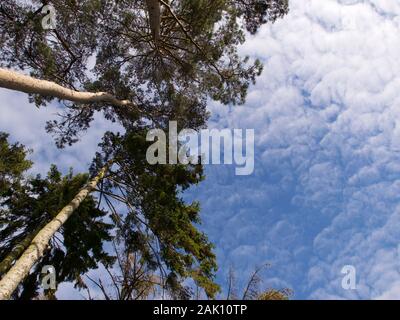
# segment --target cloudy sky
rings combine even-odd
[[[231,265],[237,270],[239,281],[243,282],[255,266],[268,262],[273,265],[265,274],[265,286],[293,288],[297,299],[359,299],[400,298],[400,128],[400,0],[290,0],[290,14],[276,24],[265,26],[241,48],[243,53],[260,58],[265,63],[265,70],[252,89],[244,106],[231,108],[210,102],[209,108],[212,113],[210,128],[247,128],[255,130],[255,173],[251,176],[235,178],[232,166],[208,166],[206,181],[188,193],[186,198],[200,200],[202,207],[203,229],[215,244],[220,268],[218,279],[223,282]],[[34,150],[35,171],[45,172],[52,162],[65,171],[72,166],[79,172],[87,169],[102,133],[111,126],[100,116],[79,144],[62,151],[57,150],[52,139],[44,130],[45,121],[54,117],[56,106],[39,110],[28,104],[26,95],[0,89],[0,130],[9,132],[14,140],[19,140]],[[342,289],[342,267],[352,265],[356,270],[356,290]]]

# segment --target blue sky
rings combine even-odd
[[[268,261],[272,266],[265,274],[265,286],[293,288],[296,298],[329,299],[395,299],[400,297],[400,157],[400,0],[290,0],[291,13],[276,24],[265,26],[241,48],[242,53],[263,59],[265,71],[250,92],[245,105],[232,108],[210,102],[209,106],[212,116],[209,125],[214,128],[247,128],[255,130],[255,173],[250,177],[234,177],[234,166],[208,166],[206,180],[187,194],[188,199],[200,200],[202,208],[203,229],[215,244],[220,268],[219,279],[223,281],[231,264],[237,269],[239,281],[244,281],[255,266]],[[28,104],[26,95],[0,89],[0,129],[9,132],[14,140],[19,140],[34,149],[35,171],[45,172],[50,163],[56,163],[64,170],[71,166],[80,171],[86,170],[105,128],[111,128],[111,124],[99,117],[80,143],[63,151],[57,150],[51,138],[44,132],[44,122],[54,116],[55,106],[39,110]],[[357,272],[357,290],[343,290],[341,269],[346,265],[353,265]]]

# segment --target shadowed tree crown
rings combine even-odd
[[[0,171],[1,177],[0,210],[0,276],[9,270],[13,262],[11,258],[16,259],[29,244],[38,231],[56,215],[76,194],[88,179],[88,174],[73,175],[71,170],[65,177],[58,171],[56,167],[52,166],[47,176],[43,178],[39,175],[35,177],[28,177],[25,171],[31,166],[31,162],[25,159],[27,152],[24,146],[19,144],[8,144],[8,134],[0,133]],[[99,209],[95,198],[89,195],[77,209],[75,213],[52,239],[49,247],[44,256],[35,266],[33,270],[20,286],[20,290],[15,293],[14,297],[33,298],[37,294],[40,283],[39,278],[42,266],[47,265],[54,265],[56,272],[57,282],[76,281],[80,275],[91,269],[95,269],[100,262],[106,265],[112,264],[114,259],[104,251],[103,244],[111,239],[110,231],[113,225],[102,221],[108,212]]]
[[[0,197],[10,196],[12,192],[18,185],[18,184],[23,177],[23,175],[32,165],[31,161],[27,160],[26,157],[29,152],[24,146],[17,143],[11,145],[8,139],[8,134],[0,131]]]

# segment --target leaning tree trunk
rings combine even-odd
[[[61,227],[86,198],[96,187],[100,180],[102,180],[111,165],[111,160],[99,172],[75,197],[70,203],[61,210],[55,218],[54,218],[35,236],[30,245],[5,276],[0,281],[0,300],[9,299],[14,291],[29,273],[30,270],[37,261],[42,257],[44,252],[48,246],[50,240],[53,236]]]
[[[5,273],[11,268],[13,262],[21,256],[21,255],[27,248],[31,243],[34,238],[44,226],[43,224],[31,232],[21,241],[14,247],[11,251],[0,263],[0,277]]]
[[[128,106],[135,107],[135,106],[131,101],[125,100],[120,100],[111,94],[106,92],[82,92],[69,89],[50,81],[42,80],[21,74],[20,73],[2,68],[0,68],[0,87],[30,94],[38,94],[46,96],[51,96],[63,100],[67,100],[79,103],[108,103],[115,106],[122,107]]]
[[[151,29],[154,40],[156,42],[159,40],[160,36],[160,32],[161,12],[161,8],[159,0],[146,0],[147,7],[148,11],[150,28]]]

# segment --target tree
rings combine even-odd
[[[44,90],[42,86],[34,86],[35,80],[29,81],[13,72],[13,77],[21,79],[23,84],[11,85],[7,78],[12,70],[3,70],[0,74],[0,85],[32,94],[32,98],[38,105],[43,104],[55,97],[63,99],[66,107],[65,113],[61,120],[49,123],[48,130],[57,135],[59,146],[77,141],[77,132],[87,129],[95,111],[103,111],[109,119],[120,122],[124,125],[136,122],[144,118],[162,124],[171,119],[184,121],[183,126],[190,128],[204,124],[206,119],[205,105],[208,97],[226,104],[243,103],[249,86],[261,72],[262,68],[260,61],[250,62],[249,57],[241,58],[236,50],[245,40],[245,29],[254,34],[263,23],[274,21],[288,12],[288,5],[286,0],[259,1],[207,0],[155,1],[151,0],[109,1],[87,0],[78,2],[55,0],[51,2],[57,13],[57,29],[45,30],[41,27],[42,9],[49,1],[33,1],[27,4],[14,0],[4,0],[0,6],[0,37],[4,44],[0,54],[0,66],[31,71],[31,75],[38,79],[47,80],[63,86],[64,90],[85,91],[74,95],[94,98],[68,101],[73,93],[58,95],[52,90]],[[96,57],[90,78],[88,74],[88,59]],[[129,104],[138,108],[120,108],[120,101],[124,101],[123,105]],[[193,116],[198,120],[191,124]],[[192,117],[181,117],[182,113]]]
[[[21,176],[26,173],[20,172],[21,178],[17,184],[8,177],[5,182],[12,181],[13,185],[9,183],[7,189],[0,197],[0,204],[1,208],[0,217],[1,224],[0,231],[0,274],[7,272],[24,251],[35,244],[35,239],[45,225],[54,218],[61,208],[67,204],[83,186],[88,179],[88,175],[83,174],[73,175],[72,171],[63,177],[54,165],[52,166],[47,176],[43,178],[39,175],[34,178]],[[38,290],[40,272],[43,265],[50,264],[55,267],[58,282],[69,281],[76,281],[77,276],[97,266],[101,262],[107,265],[113,262],[113,258],[103,250],[103,243],[111,240],[110,232],[112,225],[102,221],[107,212],[98,208],[95,198],[88,196],[77,209],[73,217],[66,222],[58,232],[50,237],[49,245],[43,251],[41,260],[35,266],[33,272],[29,274],[13,297],[30,298],[35,296]],[[28,162],[25,158],[26,154],[25,148],[20,144],[9,145],[6,138],[4,138],[1,156],[8,155],[8,159],[18,159],[19,165],[14,162],[7,162],[7,171],[20,171],[21,164]],[[23,170],[26,171],[27,166],[23,165]],[[36,247],[33,253],[38,254]],[[1,137],[8,137],[4,133]],[[4,292],[0,290],[0,296]]]
[[[88,175],[68,175],[63,178],[54,166],[45,180],[40,177],[29,179],[13,197],[4,201],[3,206],[7,209],[1,214],[5,229],[0,229],[0,238],[5,243],[0,252],[0,259],[11,256],[12,267],[0,281],[0,297],[7,298],[26,276],[22,292],[16,295],[22,297],[32,297],[36,294],[41,266],[51,264],[57,268],[59,281],[75,281],[79,288],[84,288],[80,280],[83,273],[102,264],[110,273],[119,268],[124,280],[132,273],[125,269],[131,257],[135,257],[136,268],[133,274],[147,271],[134,281],[124,282],[117,297],[126,299],[143,295],[142,290],[156,277],[160,280],[157,287],[167,291],[170,297],[185,298],[187,289],[181,284],[187,279],[192,279],[212,298],[218,290],[218,286],[213,282],[216,263],[212,245],[204,234],[197,230],[199,208],[197,203],[187,204],[179,197],[181,192],[202,179],[202,166],[177,166],[149,165],[144,157],[149,143],[145,139],[145,130],[135,130],[123,136],[108,133],[102,144],[103,152],[98,154],[92,168],[93,173],[104,172],[104,164],[112,156],[114,165],[100,181],[90,187],[99,193],[98,201],[82,188],[86,193],[86,198],[79,196],[80,205],[75,204],[75,213],[66,210],[66,205],[88,179]],[[107,254],[101,250],[101,243],[111,241],[115,244],[116,262]],[[110,224],[103,221],[107,212],[113,223],[114,237],[109,236]],[[108,211],[99,210],[102,203],[106,204]],[[49,238],[51,250],[45,248]],[[122,250],[126,256],[125,260],[120,258]],[[11,263],[7,262],[5,266],[10,267]],[[28,273],[33,266],[33,273]],[[58,239],[57,233],[63,235]]]
[[[22,178],[24,172],[30,168],[32,164],[31,161],[27,160],[26,157],[30,150],[27,150],[21,145],[17,143],[10,144],[8,140],[8,134],[0,132],[0,197],[9,197],[12,195],[12,191],[18,186]]]
[[[244,288],[240,299],[244,300],[288,300],[293,293],[289,288],[277,289],[271,288],[261,289],[260,286],[263,280],[261,273],[271,265],[266,264],[262,266],[255,269],[250,276]],[[239,299],[239,296],[236,289],[236,279],[234,270],[231,268],[229,271],[228,280],[228,284],[227,299],[230,300],[234,299]]]
[[[96,287],[100,289],[105,300],[142,300],[162,295],[166,288],[166,284],[162,279],[155,271],[153,267],[145,262],[145,260],[138,251],[134,250],[131,246],[127,245],[129,239],[120,239],[118,244],[113,240],[114,253],[117,258],[115,264],[112,268],[104,266],[107,276],[96,279],[88,275],[81,278],[80,287],[86,289],[88,298],[90,300],[97,298],[92,296],[90,286],[82,279],[86,278]]]
[[[173,296],[183,297],[186,289],[180,286],[184,279],[191,279],[201,287],[209,297],[214,297],[220,288],[214,283],[215,272],[217,268],[212,244],[208,240],[205,234],[199,231],[196,226],[200,222],[199,213],[200,209],[198,203],[187,204],[180,197],[181,193],[192,185],[199,183],[203,178],[202,165],[150,165],[146,159],[146,151],[151,143],[145,140],[147,128],[136,128],[129,131],[123,136],[108,133],[102,144],[103,153],[98,155],[91,171],[96,172],[110,156],[115,159],[115,166],[103,183],[100,190],[112,213],[115,222],[119,227],[119,239],[123,239],[128,253],[139,253],[143,263],[151,269],[158,269],[158,274]],[[119,214],[108,198],[119,201],[127,207],[123,215]]]

